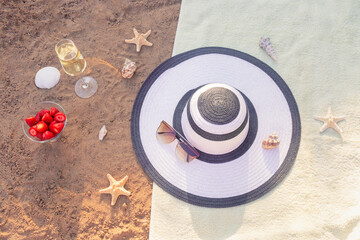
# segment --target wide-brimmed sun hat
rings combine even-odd
[[[132,139],[135,152],[145,172],[163,189],[174,196],[191,204],[208,207],[231,207],[255,200],[272,190],[286,176],[294,162],[300,145],[301,128],[299,112],[294,98],[288,86],[274,70],[259,60],[247,54],[231,49],[215,47],[207,47],[189,51],[170,58],[155,69],[146,80],[140,90],[134,104],[131,122]],[[163,144],[157,140],[156,131],[163,120],[170,124],[198,150],[200,156],[189,163],[178,159],[175,153],[176,141],[169,144]],[[277,148],[267,150],[262,147],[262,141],[276,131],[281,143]]]

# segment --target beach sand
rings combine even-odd
[[[0,65],[1,114],[0,143],[0,239],[147,239],[149,231],[152,189],[152,181],[144,172],[136,157],[132,145],[130,128],[131,110],[138,91],[148,75],[162,62],[171,56],[180,8],[180,0],[100,1],[93,0],[85,1],[76,0],[54,1],[39,0],[33,1],[4,1],[0,2],[0,50],[1,54]],[[70,77],[61,70],[61,78],[59,84],[51,89],[38,89],[33,82],[37,71],[47,65],[62,69],[53,47],[62,38],[72,39],[89,64],[85,74],[92,76],[98,81],[99,87],[97,93],[89,99],[81,99],[75,95],[74,86],[79,77]],[[41,144],[30,141],[23,133],[21,123],[28,106],[45,100],[55,101],[60,104],[67,113],[68,123],[60,139],[51,144]],[[132,193],[130,197],[120,196],[114,206],[110,206],[111,194],[99,194],[98,190],[108,187],[107,173],[111,174],[118,181],[126,175],[130,178],[124,187]],[[144,46],[138,54],[134,44],[126,44],[123,40],[133,38],[133,26],[141,33],[153,30],[147,41],[153,42],[153,47]],[[137,63],[138,68],[132,79],[123,79],[118,71],[122,68],[125,58],[129,58]],[[105,124],[109,132],[102,143],[98,139],[99,129]]]

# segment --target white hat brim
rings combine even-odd
[[[162,188],[176,197],[193,204],[209,207],[229,207],[245,203],[261,197],[272,189],[286,176],[294,162],[299,148],[301,131],[300,118],[296,102],[289,88],[279,75],[267,65],[259,60],[247,54],[235,50],[215,47],[207,47],[193,50],[173,57],[163,63],[151,73],[141,88],[135,101],[132,114],[131,125],[133,145],[138,158],[146,173]],[[175,110],[179,108],[179,103],[188,92],[205,84],[217,82],[224,83],[234,87],[242,92],[251,103],[256,114],[257,120],[257,128],[251,144],[246,151],[228,161],[222,161],[219,155],[219,164],[199,158],[189,163],[183,162],[176,158],[175,153],[176,141],[166,145],[158,142],[156,138],[156,131],[162,119],[174,126],[176,130],[181,131],[174,120]],[[281,141],[278,148],[270,150],[264,150],[261,142],[273,132],[277,133]]]

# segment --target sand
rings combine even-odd
[[[135,155],[131,140],[130,124],[132,105],[142,84],[154,68],[171,56],[180,7],[180,0],[124,1],[69,0],[61,1],[8,1],[2,0],[0,10],[0,66],[1,112],[0,145],[0,239],[147,239],[149,231],[152,189],[152,181],[144,172]],[[74,92],[74,84],[79,77],[70,77],[61,70],[61,78],[59,84],[50,90],[37,88],[34,83],[34,78],[37,71],[47,65],[62,69],[53,47],[62,38],[72,39],[88,62],[86,73],[92,76],[98,81],[99,87],[97,93],[89,99],[79,99]],[[55,101],[63,106],[67,113],[68,123],[60,139],[53,144],[41,144],[32,142],[22,133],[21,122],[29,105],[45,100]],[[129,180],[124,187],[132,193],[130,197],[120,196],[114,206],[110,206],[111,195],[98,193],[99,189],[108,187],[107,173],[111,174],[117,181],[128,174]],[[144,47],[137,54],[135,45],[125,43],[124,39],[133,38],[133,26],[141,33],[152,30],[148,40],[153,43],[153,47]],[[132,79],[123,79],[118,71],[122,66],[126,56],[137,63],[138,68]],[[98,141],[98,133],[103,124],[107,125],[108,133],[103,142]]]

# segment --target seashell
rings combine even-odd
[[[270,38],[268,37],[261,37],[259,46],[264,49],[269,56],[275,61],[277,61],[277,57],[275,53],[274,49],[270,41]]]
[[[137,68],[135,62],[133,62],[129,59],[127,57],[124,63],[124,65],[122,69],[121,73],[124,78],[131,78],[133,76],[136,69]]]
[[[272,134],[262,142],[262,147],[265,149],[272,149],[278,147],[280,143],[280,139],[278,137],[276,133],[274,133]]]
[[[53,67],[48,67],[50,66],[42,68],[38,71],[35,77],[35,85],[39,88],[44,88],[48,89],[52,88],[57,85],[60,79],[60,73],[58,69]]]
[[[106,135],[107,134],[107,130],[105,125],[104,124],[100,130],[99,135],[99,140],[102,141]]]

